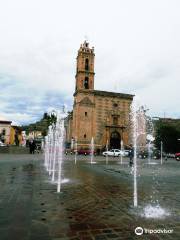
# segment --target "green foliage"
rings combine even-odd
[[[39,121],[35,123],[30,124],[25,126],[22,126],[22,128],[27,134],[32,131],[41,131],[43,136],[46,136],[47,134],[48,129],[49,125],[53,124],[51,123],[56,123],[56,121],[57,119],[55,115],[51,115],[51,116],[46,113],[44,113],[43,118]]]
[[[161,140],[163,143],[163,151],[167,152],[168,153],[172,153],[179,152],[180,150],[180,141],[177,139],[180,139],[180,130],[175,125],[166,123],[158,122],[160,123],[156,124],[156,132],[155,145],[160,151],[161,145]]]

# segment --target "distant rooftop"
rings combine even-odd
[[[134,95],[122,93],[113,92],[105,91],[97,90],[93,90],[95,95],[104,96],[112,96],[113,98],[113,96],[122,98],[126,98],[133,99]]]
[[[93,94],[97,96],[102,96],[115,97],[127,99],[131,99],[132,100],[134,96],[135,95],[122,93],[112,92],[107,91],[95,90],[90,90],[80,89],[78,90],[73,94],[76,95],[78,91],[79,93],[83,92],[81,93],[88,92],[89,94]]]
[[[4,116],[0,115],[0,123],[11,123],[12,121],[6,119]]]
[[[180,118],[160,118],[157,120],[170,122],[173,121],[180,121]]]

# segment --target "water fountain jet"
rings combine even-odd
[[[106,154],[106,166],[108,163],[108,154]],[[108,141],[107,139],[106,146],[106,150],[108,153]]]
[[[94,162],[94,139],[92,136],[90,147],[90,155],[91,161],[90,162],[91,164],[95,164],[97,162]]]
[[[61,190],[62,176],[62,163],[64,156],[64,143],[65,135],[64,118],[66,117],[66,113],[64,112],[61,113],[57,112],[55,116],[56,118],[56,122],[51,125],[48,130],[48,134],[45,138],[45,161],[44,166],[45,164],[46,169],[51,177],[51,182],[57,184],[57,190],[58,194]],[[53,115],[56,112],[54,111]]]
[[[121,161],[121,165],[123,162],[122,159],[123,161],[123,157],[124,147],[123,140],[121,140],[121,157],[120,155]]]
[[[161,140],[161,164],[162,166],[163,158],[163,142]]]
[[[75,159],[74,160],[76,165],[77,160],[77,156],[78,152],[77,147],[77,136],[75,139]]]
[[[137,183],[137,146],[140,145],[139,142],[142,137],[144,140],[144,137],[146,133],[145,114],[145,110],[143,106],[138,105],[137,100],[135,97],[131,105],[131,111],[130,115],[131,119],[132,137],[133,149],[133,164],[132,168],[133,172],[133,183],[134,187],[133,196],[133,201],[134,207],[136,207],[138,206],[138,202]]]

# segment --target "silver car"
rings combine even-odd
[[[122,155],[123,157],[123,151],[122,151],[118,149],[111,149],[111,150],[103,152],[103,156],[110,156],[117,157]]]
[[[4,143],[0,141],[0,146],[6,146],[6,144],[4,144]]]

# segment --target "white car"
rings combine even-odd
[[[118,149],[114,149],[107,151],[103,152],[103,156],[112,156],[117,157],[122,155],[123,157],[123,151],[122,151]]]
[[[0,141],[0,146],[6,146],[6,144],[4,144],[4,143]]]
[[[128,157],[130,152],[130,150],[124,150],[123,153],[124,151],[123,156],[124,156]]]

